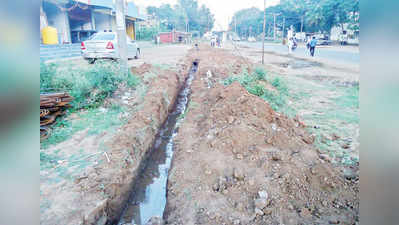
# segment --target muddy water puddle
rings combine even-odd
[[[180,91],[173,110],[170,114],[158,133],[146,165],[138,178],[132,191],[132,194],[119,222],[118,225],[127,224],[135,224],[139,225],[146,224],[151,217],[156,216],[162,217],[166,203],[166,191],[169,167],[170,169],[174,148],[174,137],[177,135],[179,124],[188,104],[191,91],[191,85],[198,68],[198,62],[194,62],[184,85]]]

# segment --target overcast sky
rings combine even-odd
[[[198,0],[200,5],[205,4],[211,11],[215,16],[215,24],[214,29],[219,30],[221,29],[226,30],[228,26],[228,21],[231,19],[235,12],[241,9],[255,7],[262,9],[264,0]],[[169,4],[173,5],[177,3],[177,0],[132,0],[137,5],[146,7],[150,5],[156,6],[160,6],[162,4]],[[280,0],[266,0],[267,6],[272,6],[278,4]]]

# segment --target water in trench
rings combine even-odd
[[[169,167],[170,169],[174,148],[174,137],[177,135],[179,124],[188,104],[191,91],[191,84],[198,67],[198,62],[194,62],[189,73],[184,85],[181,90],[176,101],[173,111],[169,114],[167,119],[161,128],[152,147],[150,156],[144,169],[136,181],[131,197],[126,208],[123,213],[118,225],[129,223],[140,225],[146,224],[151,217],[156,216],[162,217],[166,203],[166,189]]]

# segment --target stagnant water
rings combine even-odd
[[[174,149],[174,137],[177,135],[179,124],[188,104],[191,91],[191,85],[198,68],[198,62],[194,62],[189,73],[184,85],[180,91],[173,110],[168,116],[166,121],[161,128],[152,147],[150,156],[143,171],[136,181],[131,197],[126,208],[123,213],[121,218],[118,224],[130,223],[140,225],[146,224],[151,217],[156,216],[162,217],[166,203],[166,188],[168,175],[168,171],[170,167]]]

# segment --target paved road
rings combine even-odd
[[[340,62],[351,63],[356,63],[356,64],[360,63],[360,57],[359,52],[340,50],[334,49],[334,47],[322,47],[316,46],[315,57],[320,58],[331,60],[335,60]],[[265,43],[265,51],[271,51],[282,54],[288,53],[287,46],[282,45],[278,44]],[[301,57],[309,56],[309,52],[306,47],[299,46],[292,54]],[[261,49],[263,44],[260,42],[240,42],[240,44],[249,47]]]

